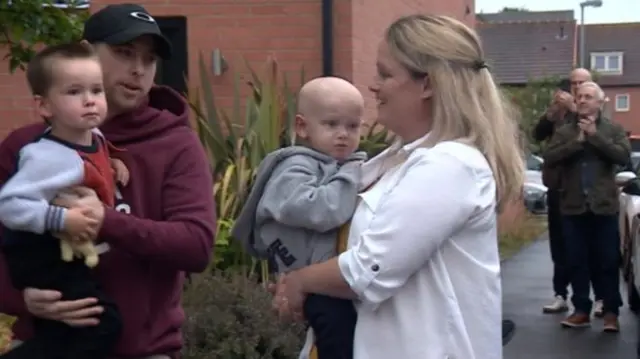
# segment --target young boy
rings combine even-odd
[[[83,328],[73,328],[61,322],[34,317],[34,337],[0,357],[6,359],[106,359],[121,333],[121,319],[116,307],[105,296],[92,277],[91,268],[98,264],[98,259],[92,243],[96,236],[97,222],[86,208],[64,208],[50,203],[65,190],[75,186],[84,186],[95,190],[99,198],[108,206],[112,206],[115,198],[114,170],[125,185],[128,180],[128,172],[122,161],[109,158],[109,145],[96,128],[105,120],[107,110],[100,62],[90,47],[78,43],[51,46],[38,53],[29,64],[27,78],[36,103],[36,109],[50,127],[39,139],[20,150],[17,171],[0,189],[0,221],[5,226],[2,247],[13,284],[17,289],[32,287],[61,291],[64,301],[95,297],[104,309],[96,326]],[[73,260],[77,255],[86,255],[84,260]]]
[[[344,224],[349,221],[355,209],[360,180],[360,167],[365,158],[365,153],[354,153],[359,144],[361,119],[364,109],[364,101],[360,92],[347,81],[333,77],[315,78],[300,89],[295,127],[297,139],[304,146],[294,146],[278,150],[268,155],[260,165],[254,186],[241,213],[234,226],[232,236],[241,242],[249,252],[258,257],[269,259],[280,274],[326,260],[336,255],[338,230]],[[352,358],[356,313],[351,301],[319,295],[309,295],[304,306],[304,315],[313,330],[319,359],[335,359]]]

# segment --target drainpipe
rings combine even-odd
[[[333,0],[321,0],[322,26],[322,72],[323,76],[334,76],[333,49],[333,4]]]

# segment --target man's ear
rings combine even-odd
[[[45,119],[51,118],[52,116],[52,112],[49,105],[47,100],[44,97],[39,95],[35,95],[34,98],[35,108],[39,116]]]
[[[427,74],[422,80],[422,91],[421,98],[425,100],[430,99],[433,95],[433,90],[431,84],[430,78]]]
[[[302,139],[304,140],[308,138],[308,130],[307,126],[306,121],[303,115],[299,114],[297,114],[294,121],[294,125],[296,136],[298,139]]]

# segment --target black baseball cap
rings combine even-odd
[[[161,58],[166,59],[171,58],[171,44],[163,35],[156,21],[147,11],[144,7],[134,4],[113,4],[105,7],[91,15],[85,23],[83,34],[83,38],[91,43],[104,43],[112,45],[119,45],[128,43],[143,35],[152,35],[155,40],[155,44],[157,53]]]

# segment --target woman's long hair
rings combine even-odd
[[[431,131],[425,146],[432,146],[439,142],[453,140],[469,143],[478,148],[485,156],[493,172],[497,189],[497,208],[500,212],[504,207],[505,203],[521,196],[525,174],[523,155],[523,144],[520,139],[519,115],[510,101],[505,98],[495,82],[486,64],[480,40],[474,31],[459,21],[449,17],[433,15],[411,15],[400,18],[389,27],[386,33],[386,40],[394,57],[413,74],[424,74],[428,77],[434,93],[431,99],[432,117]]]

